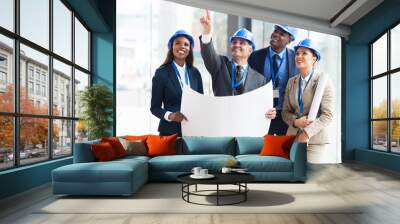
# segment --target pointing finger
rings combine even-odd
[[[207,19],[210,19],[210,13],[207,9],[206,11],[206,15]]]

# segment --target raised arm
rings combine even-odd
[[[206,15],[200,18],[200,22],[202,26],[202,34],[200,37],[201,55],[203,59],[205,66],[208,71],[212,76],[218,73],[219,70],[223,62],[221,56],[217,54],[212,43],[212,20],[210,14],[208,10],[206,10]]]
[[[211,35],[212,29],[212,22],[211,18],[210,13],[207,9],[206,11],[206,15],[200,18],[200,22],[202,26],[203,30],[202,28],[202,34],[205,35]]]

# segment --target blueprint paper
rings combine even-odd
[[[189,120],[182,122],[182,136],[208,136],[212,137],[229,136],[248,136],[261,137],[268,133],[270,124],[270,120],[265,118],[265,113],[273,107],[272,83],[270,82],[262,87],[238,96],[227,96],[221,97],[207,96],[200,94],[189,88],[184,88],[182,95],[181,111]]]
[[[324,74],[319,77],[317,86],[313,99],[307,118],[312,121],[316,119],[320,106],[324,92],[327,80],[328,75]]]

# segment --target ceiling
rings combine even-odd
[[[347,38],[351,32],[351,26],[363,16],[380,4],[384,0],[250,0],[167,0],[174,2],[194,7],[203,8],[235,15],[247,17],[275,23],[281,23],[309,30],[331,34]]]

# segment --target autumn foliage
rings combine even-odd
[[[46,118],[20,117],[20,148],[24,149],[26,145],[33,145],[40,144],[44,145],[47,141],[48,137],[48,119]],[[21,86],[20,91],[20,108],[21,114],[48,115],[48,109],[47,104],[36,105],[31,101],[25,88]],[[13,116],[0,116],[0,148],[13,148]],[[8,85],[5,92],[0,94],[0,111],[5,112],[13,112],[14,102],[13,89],[13,85]],[[59,127],[54,123],[53,130],[53,138],[58,138],[59,134]]]
[[[374,138],[386,139],[387,133],[387,122],[385,121],[377,121],[379,122],[374,122],[373,128]],[[382,101],[381,101],[379,105],[373,108],[373,118],[386,118],[388,117],[387,106],[387,101],[386,100]],[[400,137],[400,122],[398,121],[392,121],[392,141],[397,141]],[[393,101],[392,99],[391,112],[391,117],[400,117],[400,100],[396,99],[394,99]]]

